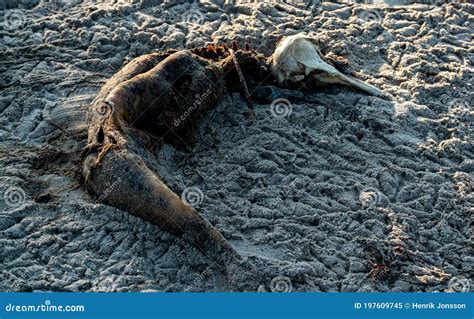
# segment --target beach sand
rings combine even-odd
[[[239,95],[230,95],[206,116],[196,132],[196,142],[183,151],[165,144],[155,151],[164,181],[179,195],[183,194],[261,273],[260,291],[459,291],[453,282],[471,283],[473,263],[472,234],[474,151],[473,142],[473,40],[474,6],[468,3],[433,6],[416,4],[401,6],[323,3],[309,8],[281,3],[254,3],[229,6],[221,1],[163,6],[145,0],[112,4],[83,2],[43,3],[26,10],[11,8],[4,11],[4,28],[0,54],[1,81],[0,126],[0,291],[226,291],[230,289],[200,251],[147,222],[107,205],[88,194],[78,182],[80,154],[86,142],[85,111],[102,84],[126,62],[140,55],[169,48],[189,48],[223,40],[249,41],[256,50],[270,55],[279,36],[305,32],[317,37],[323,53],[343,56],[349,61],[353,75],[385,91],[393,100],[380,99],[342,86],[324,87],[307,96],[294,91],[284,96],[290,104],[256,104],[256,121],[249,126],[244,118],[245,102]]]

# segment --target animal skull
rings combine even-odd
[[[321,54],[314,38],[312,38],[304,34],[296,34],[296,35],[285,37],[278,45],[270,59],[270,68],[277,81],[281,84],[288,80],[295,82],[301,81],[316,70],[321,71],[316,74],[312,73],[318,80],[325,83],[339,83],[357,88],[375,96],[382,96],[383,92],[375,87],[358,79],[345,75],[340,72],[333,66],[327,63],[321,58]]]

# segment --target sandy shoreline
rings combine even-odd
[[[472,233],[474,151],[473,142],[473,44],[474,6],[466,3],[437,6],[415,5],[401,7],[324,3],[310,11],[301,6],[261,3],[240,5],[225,13],[220,3],[184,4],[167,8],[144,1],[133,3],[102,4],[78,3],[63,7],[42,5],[15,13],[19,19],[10,19],[1,44],[0,153],[0,291],[225,291],[229,289],[202,253],[138,218],[99,202],[83,190],[76,179],[81,148],[85,145],[85,111],[101,84],[126,62],[139,55],[169,48],[188,48],[222,40],[250,41],[257,50],[270,54],[279,35],[305,31],[317,35],[323,52],[346,56],[354,74],[395,97],[391,102],[335,85],[302,97],[293,92],[284,114],[275,114],[269,103],[256,105],[256,122],[247,127],[244,116],[245,102],[238,96],[230,96],[206,117],[198,129],[191,153],[165,145],[155,151],[163,179],[178,194],[191,192],[198,210],[245,256],[262,272],[261,291],[449,291],[460,289],[452,283],[472,283],[473,254],[470,245]]]

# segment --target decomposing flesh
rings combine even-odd
[[[282,79],[278,64],[282,55],[274,55],[270,60],[248,48],[239,51],[235,44],[230,49],[225,46],[200,48],[180,51],[173,50],[145,55],[134,59],[107,81],[91,105],[88,114],[88,144],[84,151],[82,166],[84,181],[88,191],[99,196],[106,191],[105,203],[124,210],[183,238],[227,271],[243,263],[242,258],[217,230],[192,207],[186,204],[160,179],[156,161],[151,150],[155,145],[164,142],[180,145],[189,139],[198,120],[220,101],[227,91],[239,90],[243,86],[245,95],[251,105],[250,94],[245,82],[255,85],[269,84]],[[288,76],[293,76],[292,71],[284,70],[283,80]],[[331,68],[330,77],[336,76]],[[107,193],[112,184],[115,189]]]

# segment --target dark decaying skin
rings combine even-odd
[[[84,152],[82,167],[85,184],[89,191],[98,196],[107,192],[106,202],[154,224],[182,238],[197,248],[219,266],[231,279],[237,266],[241,273],[254,271],[252,266],[243,261],[241,257],[217,230],[191,207],[181,201],[180,197],[171,190],[161,181],[151,149],[153,141],[164,141],[178,146],[189,139],[196,122],[222,99],[226,90],[239,90],[239,82],[229,50],[225,47],[198,49],[155,53],[139,57],[129,63],[107,81],[91,105],[88,115],[88,144]],[[250,50],[236,50],[235,55],[248,81],[261,81],[268,76],[264,58]],[[239,289],[235,278],[230,280],[233,289]]]

